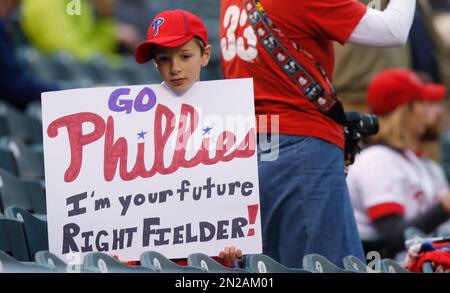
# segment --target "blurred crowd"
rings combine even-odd
[[[202,78],[206,80],[221,79],[218,36],[220,5],[219,1],[162,1],[133,0],[5,0],[0,2],[1,20],[1,38],[2,48],[0,52],[2,75],[12,71],[4,62],[13,62],[21,68],[21,72],[28,77],[33,77],[34,81],[44,82],[48,89],[86,87],[101,85],[147,84],[160,82],[157,72],[136,64],[132,55],[138,43],[146,38],[146,30],[152,18],[161,10],[182,8],[196,12],[210,28],[211,40],[215,45],[213,49],[212,64]],[[38,100],[40,95],[28,92],[24,98],[7,94],[9,102],[20,107],[24,106],[23,100]],[[8,54],[14,52],[14,61]],[[5,84],[11,84],[7,80],[2,78]]]

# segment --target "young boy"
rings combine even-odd
[[[186,92],[194,83],[200,79],[200,73],[202,68],[207,66],[210,59],[211,51],[211,47],[208,42],[208,35],[207,30],[199,17],[187,11],[181,10],[170,10],[159,13],[152,21],[148,30],[148,39],[138,46],[135,52],[136,63],[143,64],[153,59],[154,63],[160,74],[163,80],[163,84],[172,90],[175,94],[180,95]],[[242,251],[233,247],[226,247],[219,254],[217,258],[222,264],[228,264],[225,262],[242,257]],[[178,263],[183,264],[186,262],[180,259]]]
[[[211,47],[208,43],[208,33],[200,18],[184,10],[163,11],[155,17],[151,23],[148,30],[148,40],[139,45],[135,53],[136,62],[142,64],[147,62],[153,59],[156,66],[166,86],[167,86],[177,94],[182,94],[188,90],[195,82],[199,80],[201,68],[207,66],[211,55]]]

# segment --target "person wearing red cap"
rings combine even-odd
[[[330,83],[334,68],[334,56],[333,41],[369,46],[385,47],[400,46],[406,42],[415,11],[415,0],[392,0],[383,12],[370,8],[354,0],[221,0],[220,38],[222,54],[222,67],[225,78],[254,78],[255,110],[259,119],[258,130],[259,137],[258,164],[263,240],[263,252],[288,267],[301,267],[304,254],[320,253],[341,268],[343,256],[353,255],[364,261],[366,258],[362,249],[345,180],[343,119],[336,119],[327,111],[327,105],[331,107],[329,96],[336,96]],[[344,116],[342,107],[334,106],[334,111]]]
[[[399,252],[404,250],[404,231],[409,227],[415,227],[427,233],[431,232],[450,217],[450,193],[447,185],[437,186],[432,176],[425,167],[417,153],[421,150],[422,138],[427,128],[428,118],[435,103],[440,101],[445,97],[446,89],[443,85],[423,82],[417,74],[405,69],[390,69],[380,73],[373,79],[368,88],[367,101],[369,109],[380,118],[380,132],[370,140],[371,144],[357,156],[354,164],[349,168],[347,181],[361,238],[367,251],[375,250],[384,252],[384,257],[394,257]]]
[[[211,55],[211,47],[208,41],[208,31],[199,17],[185,10],[168,10],[160,13],[154,17],[148,29],[147,40],[140,44],[135,51],[135,59],[137,63],[144,64],[152,60],[159,72],[163,80],[163,84],[172,90],[175,94],[180,95],[184,94],[197,81],[199,81],[202,68],[207,66]],[[242,251],[236,247],[230,246],[223,249],[215,259],[225,265],[230,265],[229,261],[242,258]],[[177,260],[178,264],[187,265],[185,260]],[[138,262],[132,262],[129,264],[135,264]]]
[[[154,18],[149,27],[147,40],[138,46],[135,52],[136,63],[143,64],[153,59],[156,66],[165,84],[177,94],[182,94],[188,90],[195,82],[199,80],[202,67],[207,66],[211,55],[211,47],[208,42],[208,34],[206,29],[199,17],[187,11],[181,10],[169,10],[160,13]]]

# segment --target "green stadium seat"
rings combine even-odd
[[[246,270],[237,268],[229,268],[224,266],[205,254],[201,253],[195,253],[188,256],[188,264],[189,266],[194,267],[205,270],[210,273],[249,273]]]
[[[255,254],[246,256],[246,270],[253,273],[310,273],[309,271],[299,268],[290,268],[285,266],[266,255],[262,254]]]
[[[37,217],[33,215],[26,210],[22,208],[17,207],[9,207],[5,212],[5,216],[11,219],[15,219],[23,222],[28,248],[30,255],[34,257],[34,256],[38,251],[45,250],[49,250],[48,238],[48,234],[47,221]]]
[[[84,259],[83,265],[84,269],[99,273],[151,273],[160,272],[151,269],[139,266],[134,267],[126,265],[106,254],[98,252],[93,252],[87,254]]]
[[[161,254],[157,252],[153,251],[149,251],[142,253],[140,258],[141,266],[149,268],[156,271],[160,271],[164,273],[202,273],[206,272],[205,270],[193,267],[187,266],[182,266],[175,263]]]
[[[303,269],[310,271],[314,273],[351,273],[338,267],[331,262],[323,256],[318,254],[309,254],[304,256],[303,261]]]

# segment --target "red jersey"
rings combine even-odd
[[[281,134],[311,136],[326,140],[343,148],[344,144],[343,130],[341,126],[321,113],[316,106],[309,101],[295,84],[291,81],[258,41],[256,36],[247,20],[247,16],[242,0],[221,0],[221,19],[220,38],[223,73],[225,78],[240,78],[253,77],[255,90],[255,106],[257,115],[279,115],[279,123],[278,127]],[[345,43],[366,12],[367,7],[355,0],[260,0],[268,16],[279,29],[290,39],[305,49],[315,57],[326,71],[328,78],[332,76],[334,64],[334,53],[332,41]],[[309,73],[318,80],[322,79],[320,73],[312,62],[308,64],[302,64]],[[273,132],[270,128],[260,124],[258,132]]]

